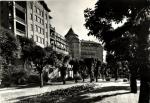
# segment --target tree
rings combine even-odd
[[[82,79],[84,83],[86,76],[87,78],[87,68],[86,63],[82,60],[80,60],[79,63],[79,72],[82,78]]]
[[[1,60],[2,58],[1,63],[2,61],[1,65],[2,65],[0,69],[2,69],[2,81],[4,85],[5,85],[7,81],[7,86],[14,82],[12,77],[13,73],[16,73],[16,68],[14,66],[16,58],[17,60],[20,56],[19,57],[20,53],[20,48],[19,43],[14,35],[14,34],[7,30],[3,29],[0,28],[0,56],[2,57]]]
[[[0,45],[1,55],[6,61],[7,65],[10,64],[12,64],[15,58],[17,58],[19,55],[19,51],[20,47],[19,49],[19,43],[15,37],[12,33],[5,30],[1,30],[0,33]]]
[[[122,37],[125,32],[130,32],[132,36],[133,35],[136,35],[138,40],[137,41],[136,58],[138,63],[139,63],[141,83],[140,90],[139,103],[149,103],[150,92],[149,89],[148,84],[150,80],[149,79],[148,73],[150,72],[149,63],[149,58],[148,60],[149,55],[148,46],[149,45],[148,40],[149,32],[150,20],[148,16],[149,14],[149,8],[150,2],[147,0],[99,0],[96,4],[94,10],[88,9],[85,10],[85,14],[86,22],[85,27],[89,30],[89,34],[87,35],[94,35],[101,40],[102,40],[105,46],[105,47],[109,47],[109,46],[113,40],[119,37]],[[118,23],[124,21],[122,20],[126,20],[126,21],[122,26],[115,29],[112,26],[112,22]]]
[[[39,72],[40,78],[40,87],[43,87],[43,74],[42,76],[43,71],[43,67],[44,67],[46,62],[45,59],[46,54],[45,50],[41,47],[39,46],[35,46],[32,51],[32,61],[34,65],[35,66],[37,71]]]
[[[27,66],[31,64],[32,52],[33,47],[34,49],[35,43],[33,40],[26,37],[18,36],[18,39],[20,43],[21,49],[21,60],[23,61],[23,65],[24,69],[27,69]]]
[[[94,58],[85,58],[84,61],[88,69],[88,73],[90,76],[90,81],[91,83],[94,79]]]
[[[49,47],[43,48],[39,46],[35,46],[32,51],[32,61],[34,65],[35,66],[37,71],[39,72],[40,78],[40,87],[43,87],[43,68],[47,65],[55,65],[56,57],[55,52]]]

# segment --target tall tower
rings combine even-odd
[[[67,42],[69,46],[69,54],[70,54],[72,58],[76,59],[80,59],[81,55],[81,49],[80,45],[81,47],[80,41],[77,34],[76,35],[71,27],[68,32],[65,36]]]

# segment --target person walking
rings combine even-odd
[[[96,80],[96,82],[98,82],[98,78],[100,74],[101,64],[101,62],[99,61],[97,61],[96,66],[94,71],[94,75]]]
[[[77,78],[78,80],[78,75],[79,65],[78,60],[75,60],[73,64],[73,69],[72,67],[74,76],[75,83],[79,82],[78,81]]]
[[[62,67],[60,69],[61,74],[61,78],[63,82],[63,84],[67,83],[65,82],[67,67],[68,69],[69,61],[70,57],[69,56],[65,56],[63,62]]]

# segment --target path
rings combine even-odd
[[[119,82],[100,82],[98,83],[94,83],[96,84],[95,91],[88,93],[72,98],[66,98],[64,102],[62,103],[75,103],[81,101],[83,101],[79,103],[83,103],[117,103],[138,103],[138,94],[133,94],[129,93],[129,83]],[[73,82],[69,82],[69,84],[63,85],[59,83],[54,84],[56,85],[51,85],[45,86],[42,88],[38,87],[24,88],[17,88],[19,89],[13,88],[6,88],[0,89],[0,103],[12,103],[17,101],[21,99],[19,98],[24,98],[27,96],[32,96],[34,95],[43,93],[53,91],[59,89],[63,89],[78,85],[87,84],[85,83],[80,83],[74,84]],[[90,101],[88,102],[83,102],[84,101]],[[68,102],[71,101],[73,102]]]

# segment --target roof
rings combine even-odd
[[[95,44],[101,46],[103,46],[99,43],[94,41],[85,40],[81,40],[81,44]]]
[[[78,37],[78,35],[74,33],[73,29],[71,28],[73,27],[71,27],[68,32],[65,36],[65,37],[68,36],[72,35],[73,36]]]
[[[48,12],[52,12],[51,11],[48,7],[44,0],[42,1],[38,1],[42,4],[40,5],[44,5],[43,6]]]

